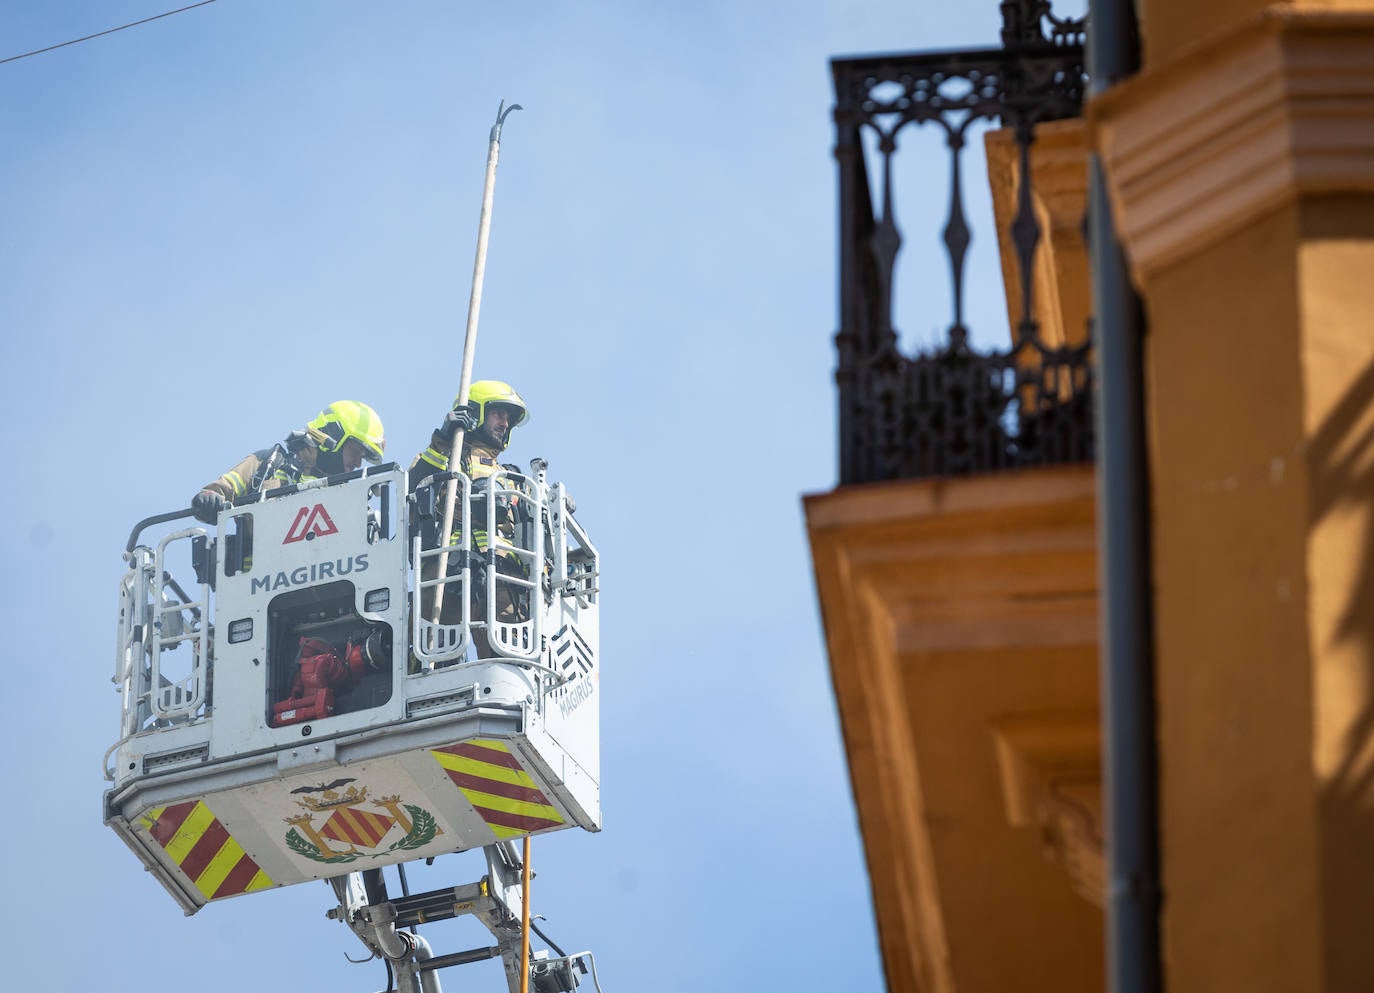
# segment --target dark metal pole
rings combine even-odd
[[[1098,546],[1101,599],[1101,694],[1107,810],[1107,976],[1109,993],[1157,993],[1161,987],[1157,770],[1148,476],[1145,435],[1142,337],[1145,329],[1141,304],[1129,281],[1123,251],[1115,234],[1102,164],[1096,155],[1091,158],[1089,228],[1094,306],[1094,345],[1097,357]],[[1139,43],[1133,0],[1090,0],[1087,62],[1093,95],[1136,72],[1139,66]]]
[[[429,972],[458,965],[472,963],[496,957],[501,954],[500,946],[491,946],[484,948],[480,948],[438,956],[417,963],[415,967],[417,972]]]
[[[860,204],[867,202],[867,181],[863,173],[863,153],[858,126],[854,124],[848,101],[848,78],[835,66],[833,72],[837,97],[835,113],[836,139],[834,154],[838,164],[838,182],[839,281],[840,285],[839,328],[835,337],[839,358],[836,378],[838,397],[838,482],[843,485],[859,481],[857,450],[853,442],[856,384],[856,356],[867,343],[858,340],[860,332],[860,272],[859,257],[860,227],[871,226],[871,215],[860,222]]]

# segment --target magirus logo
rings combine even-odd
[[[366,571],[369,565],[367,552],[352,556],[298,567],[290,572],[279,571],[273,575],[251,578],[250,595],[265,591],[274,592],[280,589],[314,583],[328,579],[337,579],[354,573]]]
[[[317,504],[310,507],[302,507],[296,515],[282,543],[287,544],[338,533],[339,530],[328,513],[323,504]]]

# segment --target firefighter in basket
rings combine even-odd
[[[329,405],[301,431],[294,431],[285,439],[270,448],[253,452],[194,496],[191,507],[196,518],[206,524],[216,524],[219,514],[236,500],[281,486],[356,470],[364,460],[374,463],[382,461],[385,445],[383,423],[371,406],[356,401],[337,401]]]
[[[514,532],[517,509],[507,502],[497,506],[497,535],[487,535],[485,495],[507,472],[520,473],[519,466],[499,463],[499,457],[509,443],[512,430],[530,419],[526,403],[508,383],[492,380],[472,382],[466,407],[460,407],[457,401],[433,433],[429,447],[415,458],[410,469],[409,483],[412,493],[428,486],[435,488],[435,505],[442,507],[442,486],[431,478],[447,471],[454,438],[460,427],[465,433],[458,469],[473,481],[473,535],[468,547],[476,554],[470,558],[473,589],[471,615],[477,622],[485,618],[487,612],[485,570],[487,563],[494,561],[498,574],[525,577],[526,569],[518,556],[500,551]],[[497,619],[504,621],[523,621],[529,617],[528,594],[502,582],[497,584]],[[462,603],[446,591],[439,623],[454,624],[461,622]],[[480,659],[493,655],[485,630],[476,627],[471,634]],[[459,511],[456,511],[449,545],[463,547]],[[458,554],[448,557],[447,574],[455,577],[463,565]],[[434,598],[431,587],[422,598],[422,612],[431,618]],[[438,566],[437,560],[428,561],[421,573],[424,579],[434,579]],[[424,543],[424,548],[437,547],[437,541]]]

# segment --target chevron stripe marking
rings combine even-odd
[[[546,803],[532,803],[507,798],[464,788],[463,793],[485,818],[490,812],[499,812],[547,820],[553,823],[562,823],[562,817],[555,808]]]
[[[441,765],[451,776],[458,773],[476,776],[485,780],[530,788],[536,788],[534,781],[523,768],[493,765],[463,757],[435,751],[434,755]]]
[[[546,805],[550,802],[537,787],[493,780],[463,772],[452,770],[447,770],[450,779],[466,792],[472,790],[507,798]]]
[[[561,818],[554,820],[527,816],[501,811],[479,809],[479,812],[499,837],[508,837],[512,834],[527,834],[546,828],[553,827],[563,824]],[[511,833],[503,836],[497,829],[502,828]]]
[[[449,776],[475,806],[486,806],[494,809],[515,810],[514,804],[523,803],[531,807],[543,807],[538,811],[521,811],[542,814],[547,812],[557,817],[557,813],[530,775],[521,768],[507,750],[503,754],[515,764],[515,768],[493,766],[484,762],[476,762],[462,756],[435,754]]]
[[[462,743],[440,750],[454,755],[516,770],[522,770],[520,764],[504,744],[496,741],[477,739],[470,742]]]
[[[431,751],[437,761],[499,840],[562,825],[566,822],[532,777],[522,767],[504,742],[488,739],[474,740]]]
[[[211,815],[210,822],[180,864],[182,871],[193,880],[198,880],[205,871],[219,856],[229,838],[228,832],[218,820]]]
[[[157,808],[144,815],[142,822],[156,842],[164,848],[179,829],[196,805],[195,800],[167,807]]]
[[[164,847],[167,853],[179,867],[192,850],[196,842],[215,819],[203,802],[198,802],[169,841]]]
[[[213,899],[270,887],[271,882],[251,858],[244,856],[235,863],[211,897]]]
[[[140,820],[153,840],[163,848],[169,857],[208,900],[268,888],[274,885],[201,800],[151,810]]]
[[[225,831],[224,836],[225,841],[217,851],[205,868],[193,877],[198,888],[208,899],[212,899],[229,875],[245,857],[243,850],[236,842],[232,841]]]

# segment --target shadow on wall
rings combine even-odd
[[[1318,818],[1323,880],[1319,900],[1323,908],[1325,959],[1328,971],[1328,989],[1365,989],[1374,971],[1374,944],[1368,940],[1369,908],[1374,892],[1374,365],[1365,368],[1311,438],[1309,450],[1311,533],[1331,523],[1333,517],[1346,518],[1363,532],[1363,542],[1350,547],[1355,563],[1349,598],[1330,634],[1330,644],[1313,646],[1321,654],[1320,665],[1355,669],[1339,673],[1341,692],[1360,692],[1360,701],[1343,740],[1337,744],[1339,759],[1322,790]],[[1317,695],[1318,706],[1330,711],[1333,705]]]

